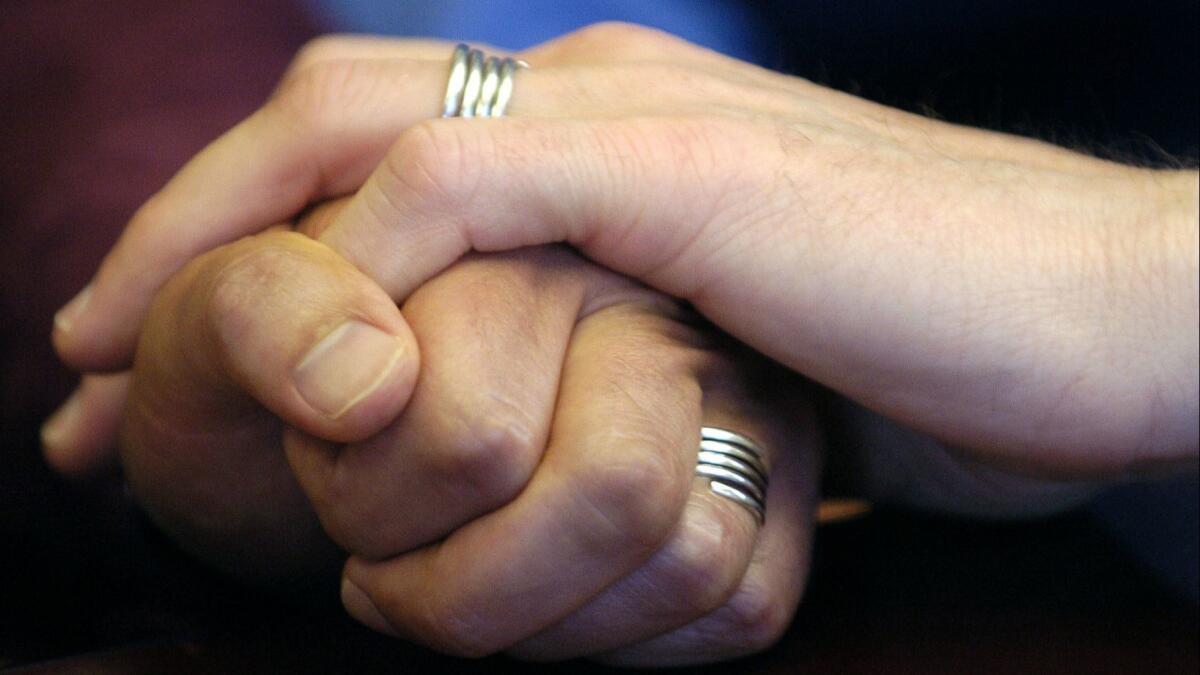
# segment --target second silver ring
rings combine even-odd
[[[454,50],[443,105],[442,117],[500,117],[504,115],[512,96],[514,75],[518,68],[527,67],[524,63],[508,57],[486,56],[481,50],[469,48],[466,44],[458,44]]]
[[[722,428],[703,426],[701,430],[701,438],[695,474],[707,480],[710,491],[717,495],[735,502],[753,513],[760,524],[764,523],[769,473],[766,455],[762,447],[745,435]]]

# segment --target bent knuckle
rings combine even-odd
[[[458,125],[446,124],[439,120],[428,120],[409,127],[403,132],[389,151],[381,168],[385,173],[381,187],[387,198],[410,206],[415,202],[427,205],[436,205],[440,211],[453,211],[456,207],[468,202],[479,173],[478,167],[487,163],[488,158],[465,147],[467,142]]]
[[[516,496],[529,480],[541,454],[541,449],[533,423],[528,414],[514,407],[490,402],[483,405],[489,410],[485,413],[472,412],[456,421],[436,451],[435,458],[443,484],[453,485],[458,493],[478,501],[480,507],[489,508],[506,503]]]
[[[780,639],[789,626],[791,617],[791,607],[776,593],[766,586],[759,583],[744,583],[725,605],[725,634],[735,641],[737,647],[747,653],[761,651],[767,649]]]
[[[653,58],[671,54],[679,50],[685,45],[691,46],[686,41],[659,30],[635,24],[617,21],[608,21],[592,24],[576,32],[569,38],[573,47],[590,52],[599,51],[629,58]]]
[[[624,457],[607,462],[597,461],[582,473],[579,494],[600,524],[588,530],[600,550],[630,547],[643,550],[653,550],[659,548],[677,522],[681,503],[680,478],[671,462],[664,458],[662,448],[671,446],[642,439],[625,437],[611,439],[624,444],[627,453]]]
[[[738,547],[743,545],[743,529],[733,523],[727,511],[710,508],[707,502],[697,501],[690,504],[679,531],[673,539],[661,569],[659,586],[665,589],[668,596],[676,599],[693,616],[703,616],[718,608],[732,596],[741,580],[744,567],[740,562]]]
[[[584,27],[575,34],[579,40],[592,40],[608,44],[613,44],[627,40],[636,39],[649,35],[662,35],[660,31],[652,29],[633,23],[613,20],[597,22]]]
[[[340,58],[344,52],[344,48],[347,40],[344,36],[336,34],[327,34],[311,38],[296,52],[286,71],[285,80],[290,76],[300,72],[313,65]]]
[[[396,542],[391,521],[396,519],[395,506],[377,497],[375,491],[365,490],[361,480],[348,480],[335,473],[327,482],[319,499],[312,500],[323,527],[332,540],[348,552],[368,560],[378,560],[394,555],[405,548],[404,542]]]

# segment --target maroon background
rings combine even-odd
[[[188,562],[151,531],[123,501],[118,475],[86,484],[68,484],[51,475],[37,455],[37,425],[67,393],[75,378],[57,364],[47,342],[52,313],[84,284],[132,210],[191,155],[263,101],[291,54],[318,27],[291,2],[220,0],[155,1],[5,0],[0,16],[0,288],[0,662],[41,663],[29,672],[393,672],[407,668],[471,670],[471,666],[367,633],[338,616],[334,584],[308,590],[318,606],[297,608],[243,589]],[[859,521],[825,528],[819,534],[816,571],[796,624],[780,646],[737,669],[776,672],[1197,672],[1196,605],[1180,599],[1146,572],[1114,537],[1083,512],[1029,524],[985,524],[885,511]],[[505,660],[474,664],[481,671]]]

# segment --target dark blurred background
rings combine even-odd
[[[336,29],[460,38],[519,49],[592,21],[617,18],[656,25],[727,53],[880,101],[954,121],[1035,136],[1110,158],[1157,166],[1195,166],[1199,137],[1197,2],[1038,2],[686,0],[373,2],[369,0],[1,0],[0,5],[0,366],[0,663],[35,664],[59,672],[392,672],[408,668],[463,671],[466,665],[370,635],[318,606],[300,608],[237,586],[185,560],[127,505],[117,473],[89,483],[67,483],[49,473],[38,455],[37,431],[42,419],[65,397],[76,378],[56,364],[47,340],[53,312],[83,286],[133,210],[191,155],[262,102],[295,49],[314,34]],[[1197,486],[1194,478],[1117,487],[1088,508],[1049,520],[1018,523],[981,523],[882,509],[863,519],[826,527],[818,534],[816,570],[796,624],[779,648],[737,667],[769,672],[1197,672]],[[328,608],[337,605],[333,581],[304,592]],[[506,663],[495,659],[470,666],[482,672]]]

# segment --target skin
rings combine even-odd
[[[1195,172],[1154,172],[1106,163],[1044,144],[919,118],[723,57],[653,31],[603,24],[521,54],[534,68],[519,75],[509,120],[434,120],[444,84],[447,44],[348,38],[318,40],[300,54],[272,101],[197,157],[137,214],[86,294],[60,313],[53,339],[65,361],[87,371],[128,368],[151,302],[165,281],[197,255],[294,215],[313,203],[355,192],[340,208],[325,212],[310,234],[372,281],[392,301],[403,301],[471,251],[499,251],[565,241],[591,260],[681,299],[743,342],[893,421],[865,416],[873,442],[858,476],[872,495],[972,513],[1030,513],[1086,495],[1092,481],[1194,465],[1197,452],[1197,180]],[[460,617],[492,617],[504,603],[437,575],[466,550],[489,550],[505,523],[489,517],[524,505],[527,488],[491,515],[458,525],[447,559],[422,548],[393,568],[351,562],[345,575],[387,620],[381,623],[351,590],[345,598],[358,618],[464,654],[519,647],[523,638],[479,629],[482,645],[446,626],[476,626]],[[324,513],[355,502],[311,477],[331,474],[320,442],[289,435],[288,459],[331,534],[374,559],[402,543],[427,541],[431,532],[388,531],[379,543]],[[119,378],[87,378],[69,410],[46,427],[48,458],[62,467],[80,470],[103,458],[102,441],[79,441],[80,420],[109,421],[124,392]],[[268,410],[310,434],[341,442],[366,439],[354,417],[321,422],[259,398]],[[412,578],[446,591],[437,611],[414,609]],[[370,422],[387,415],[368,406],[354,412]],[[673,638],[677,657],[696,645]]]
[[[87,300],[62,312],[54,342],[67,362],[86,370],[127,368],[149,298],[167,277],[198,252],[285,218],[314,201],[359,189],[319,238],[399,299],[470,250],[493,251],[564,240],[597,262],[682,299],[743,342],[868,407],[1007,469],[1044,477],[1112,476],[1193,462],[1197,452],[1197,252],[1196,172],[1154,172],[1103,162],[1053,146],[920,118],[729,59],[656,32],[620,25],[600,25],[520,54],[535,67],[521,74],[510,118],[490,121],[433,119],[445,75],[445,44],[345,38],[319,41],[300,54],[271,102],[207,149],[141,210],[98,274]],[[224,169],[234,157],[245,170],[232,174]]]
[[[800,597],[810,549],[820,449],[815,421],[785,380],[782,406],[756,401],[749,376],[763,367],[747,356],[736,364],[672,302],[555,247],[466,259],[413,294],[400,311],[372,282],[324,246],[296,232],[272,232],[241,240],[198,257],[168,283],[152,305],[139,347],[119,446],[130,490],[162,528],[197,556],[251,581],[286,588],[339,563],[338,545],[351,555],[343,571],[342,596],[349,613],[373,628],[459,655],[478,656],[504,650],[533,661],[588,656],[612,662],[665,665],[728,658],[763,648],[782,634]],[[337,418],[317,414],[293,391],[307,350],[348,319],[369,323],[396,339],[402,359],[370,393]],[[772,447],[771,516],[761,530],[751,512],[714,494],[692,474],[701,423],[738,428]],[[381,426],[362,442],[333,443],[301,431],[354,437]]]

